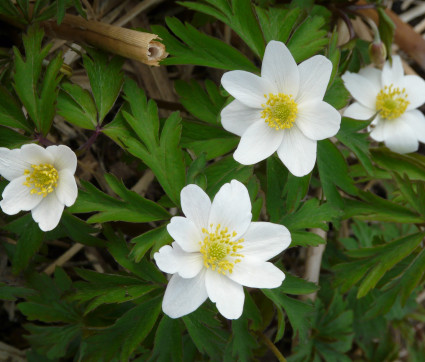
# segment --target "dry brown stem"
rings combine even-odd
[[[48,36],[58,38],[89,44],[124,57],[136,60],[149,65],[158,66],[160,60],[164,59],[168,54],[165,50],[165,46],[154,39],[158,38],[157,34],[146,33],[120,27],[96,21],[89,21],[79,16],[66,14],[62,23],[58,25],[55,20],[50,20],[42,23],[43,28]]]

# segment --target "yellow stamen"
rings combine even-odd
[[[380,112],[380,116],[384,119],[389,120],[394,119],[399,117],[406,111],[407,107],[410,103],[407,99],[407,94],[405,88],[401,90],[397,87],[393,87],[393,83],[389,87],[385,86],[378,94],[376,100],[376,109]]]
[[[32,171],[28,170],[23,171],[26,176],[27,174],[26,180],[23,184],[31,189],[30,193],[33,194],[43,195],[45,198],[49,193],[53,192],[57,185],[58,178],[59,178],[57,170],[50,164],[40,164],[38,165],[31,165]]]
[[[229,233],[228,228],[221,228],[221,224],[218,224],[214,231],[213,224],[210,224],[210,232],[203,227],[202,231],[205,235],[204,239],[200,244],[201,246],[200,251],[203,255],[203,259],[205,267],[214,270],[221,274],[226,275],[227,272],[231,274],[235,264],[240,262],[243,255],[239,253],[240,249],[243,249],[243,243],[244,239],[240,239],[233,241],[237,234],[235,231]]]
[[[261,117],[264,118],[269,127],[273,128],[277,130],[284,129],[288,129],[292,127],[297,115],[298,111],[297,103],[293,100],[292,95],[288,95],[283,93],[274,94],[270,93],[269,95],[263,95],[267,100],[266,104],[262,104],[263,109],[261,112]]]

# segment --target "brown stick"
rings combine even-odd
[[[420,34],[419,34],[408,24],[402,21],[399,16],[389,9],[384,10],[394,23],[396,27],[394,40],[397,45],[413,59],[420,66],[425,70],[425,41]],[[357,12],[372,19],[376,23],[378,23],[379,19],[377,11],[373,9],[362,9]],[[364,1],[359,1],[358,4],[361,5],[367,3]]]
[[[159,61],[165,58],[168,54],[165,49],[165,45],[153,40],[158,38],[157,34],[146,33],[111,25],[96,21],[88,21],[81,17],[68,14],[66,14],[62,23],[58,26],[55,20],[51,20],[41,23],[47,36],[54,37],[79,42],[86,43],[113,53],[154,66],[159,66]]]

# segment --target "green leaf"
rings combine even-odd
[[[292,55],[297,63],[309,58],[321,51],[328,43],[327,35],[327,31],[323,28],[327,21],[322,16],[308,16],[294,31],[287,45]]]
[[[166,210],[154,202],[144,198],[136,193],[127,189],[115,176],[109,174],[105,174],[105,180],[111,188],[122,200],[118,200],[104,193],[96,188],[88,182],[82,182],[86,191],[80,190],[77,202],[67,210],[72,213],[76,213],[99,212],[91,217],[86,222],[93,223],[112,221],[145,222],[168,219],[170,216]]]
[[[0,283],[0,300],[7,301],[16,301],[18,297],[19,298],[23,298],[35,293],[34,290],[27,288],[14,286],[10,286],[4,283]]]
[[[183,153],[180,147],[181,125],[180,123],[181,119],[178,113],[172,113],[165,122],[159,138],[159,123],[157,106],[152,100],[147,103],[144,92],[131,80],[126,80],[124,87],[124,91],[131,108],[131,114],[124,111],[124,116],[129,125],[137,135],[140,141],[131,137],[121,140],[124,144],[129,152],[144,162],[153,172],[164,190],[171,200],[177,205],[179,204],[181,190],[185,185],[185,177],[186,171],[183,157]]]
[[[96,130],[97,120],[97,109],[91,94],[76,84],[65,83],[61,85],[61,90],[58,97],[58,114],[62,116],[66,121],[79,127],[92,130]]]
[[[202,124],[197,122],[183,121],[183,126],[181,144],[182,147],[192,150],[198,156],[205,152],[208,161],[228,153],[235,149],[240,139],[226,131],[220,126],[214,126],[207,124]]]
[[[337,77],[330,85],[327,90],[323,100],[331,105],[336,109],[341,109],[346,106],[350,98],[350,94],[345,87],[341,78]]]
[[[29,138],[20,133],[16,132],[11,129],[6,127],[0,126],[0,144],[2,147],[6,147],[10,149],[18,148],[24,144],[29,143],[33,141],[33,139]]]
[[[74,241],[88,246],[104,247],[105,243],[102,239],[98,238],[91,234],[95,234],[99,233],[99,229],[87,224],[87,223],[80,219],[70,214],[69,215],[69,210],[65,210],[61,218],[60,225],[66,230],[66,235]]]
[[[342,209],[343,207],[343,202],[337,188],[338,187],[344,191],[351,195],[357,195],[358,191],[354,184],[353,179],[348,174],[348,167],[344,158],[336,146],[329,140],[323,140],[318,142],[318,151],[317,162],[321,181],[324,193],[328,201],[333,205]]]
[[[189,8],[215,17],[219,20],[222,21],[235,31],[240,37],[251,49],[256,55],[261,57],[263,55],[265,47],[262,33],[256,18],[253,12],[251,0],[233,0],[230,7],[227,1],[204,0],[203,2],[179,2],[180,4]]]
[[[205,122],[213,124],[219,124],[218,116],[226,100],[226,98],[221,95],[216,85],[211,80],[206,80],[205,83],[206,91],[194,80],[187,82],[178,79],[175,83],[175,88],[177,93],[180,97],[180,101],[185,108],[196,118]]]
[[[277,8],[264,9],[260,7],[255,7],[256,11],[265,39],[267,43],[273,40],[280,41],[284,43],[288,41],[291,32],[295,27],[299,20],[302,12],[300,8],[287,9]]]
[[[395,240],[389,243],[370,248],[364,248],[350,251],[347,255],[361,259],[336,265],[334,269],[336,273],[335,283],[342,286],[342,290],[346,291],[353,285],[363,278],[358,290],[357,298],[364,297],[369,291],[375,287],[378,282],[384,275],[389,270],[415,250],[424,238],[425,233],[416,233]]]
[[[7,126],[22,129],[29,132],[33,131],[28,121],[24,115],[22,111],[22,107],[16,99],[9,92],[4,86],[0,86],[0,125]]]
[[[77,300],[81,302],[90,301],[85,310],[84,314],[87,314],[103,304],[122,303],[134,300],[154,290],[156,287],[152,285],[142,284],[141,280],[133,277],[117,275],[103,274],[87,270],[77,270],[77,273],[89,282],[77,282],[73,285],[77,290],[73,295],[68,298],[70,300]]]
[[[391,49],[393,42],[396,27],[394,23],[389,16],[385,11],[384,8],[378,7],[377,6],[377,10],[379,18],[378,28],[380,37],[385,46],[388,54],[391,58]]]
[[[72,343],[82,337],[82,332],[79,325],[53,326],[42,326],[27,324],[24,327],[32,334],[24,336],[30,343],[32,347],[44,356],[44,358],[53,359],[59,359],[65,356],[70,345]]]
[[[258,72],[258,70],[246,57],[237,50],[222,41],[207,35],[199,31],[191,25],[187,23],[185,25],[175,18],[166,17],[166,24],[177,37],[181,39],[180,41],[169,33],[163,26],[152,26],[152,31],[162,39],[167,48],[167,50],[172,56],[165,59],[160,63],[165,65],[180,64],[189,64],[213,67],[214,68],[229,70],[244,70],[252,72]]]
[[[285,279],[282,284],[279,288],[281,292],[288,294],[299,295],[303,295],[310,294],[317,291],[319,289],[317,285],[313,283],[300,278],[294,276],[288,273],[285,274]]]
[[[211,196],[216,194],[224,183],[227,183],[234,179],[238,180],[243,183],[246,183],[251,176],[252,176],[253,168],[249,166],[244,166],[238,163],[234,160],[232,154],[208,166],[205,170],[205,174],[207,178],[208,182],[207,189],[207,194]]]
[[[248,323],[248,319],[244,315],[236,320],[232,320],[232,337],[231,341],[232,349],[232,356],[238,361],[246,361],[248,362],[253,360],[253,349],[258,348],[258,344],[255,337],[251,334]]]
[[[303,246],[303,247],[310,246],[317,246],[321,244],[325,244],[326,242],[323,238],[316,234],[311,232],[305,232],[299,231],[297,232],[291,232],[291,238],[292,238],[291,242],[290,247]]]
[[[164,315],[159,324],[155,336],[154,347],[149,362],[183,362],[182,334],[182,329],[180,325],[180,321],[177,319],[172,319],[165,315]]]
[[[228,337],[228,333],[221,328],[221,324],[218,319],[215,318],[215,314],[211,311],[201,307],[194,312],[182,318],[186,326],[188,332],[193,342],[201,354],[206,354],[213,359],[219,359],[221,355]]]
[[[128,311],[122,316],[111,326],[102,330],[101,332],[93,336],[88,337],[86,341],[89,347],[82,356],[84,360],[89,357],[91,361],[97,360],[110,360],[117,358],[122,361],[127,361],[132,353],[137,347],[146,337],[152,329],[158,317],[161,310],[161,298],[157,297],[143,302]]]
[[[309,322],[307,316],[312,313],[313,309],[312,305],[306,303],[289,297],[284,294],[280,288],[273,289],[262,289],[262,292],[278,307],[283,308],[288,317],[291,324],[294,330],[294,336],[298,333],[300,340],[303,341],[306,339],[308,332],[309,326]]]
[[[367,121],[360,121],[351,119],[342,116],[341,127],[336,137],[339,141],[346,145],[355,154],[366,170],[369,174],[373,174],[373,168],[371,160],[371,156],[369,150],[368,133],[357,133],[357,131],[361,130],[367,127],[371,123]]]
[[[319,206],[319,199],[310,199],[302,204],[302,205],[296,212],[286,215],[281,218],[280,223],[284,225],[292,231],[308,228],[320,228],[324,230],[328,230],[328,226],[327,222],[331,221],[340,215],[340,212],[329,203],[324,203]]]
[[[131,242],[135,244],[130,254],[137,263],[143,258],[147,251],[155,245],[163,245],[171,243],[173,239],[172,238],[167,231],[166,226],[161,226],[161,227],[151,230],[147,232],[132,239]],[[159,247],[154,248],[159,250]]]
[[[58,0],[56,1],[57,7],[57,23],[59,26],[62,22],[65,15],[65,13],[67,5],[68,0]]]
[[[424,219],[415,212],[407,208],[368,192],[359,191],[359,195],[364,201],[364,202],[352,199],[345,199],[345,203],[344,218],[354,217],[360,220],[371,220],[402,223],[422,223]]]
[[[123,84],[123,74],[121,70],[123,62],[123,58],[115,57],[109,60],[108,54],[91,48],[87,50],[87,54],[83,56],[84,66],[87,72],[89,78],[92,91],[98,112],[98,123],[101,124],[108,113],[112,108],[119,94]]]
[[[41,48],[44,32],[36,27],[31,27],[23,38],[25,51],[26,59],[24,60],[18,49],[14,47],[15,61],[14,88],[29,115],[34,122],[38,131],[45,135],[49,132],[55,113],[55,107],[58,91],[58,85],[62,77],[60,71],[63,61],[60,53],[49,62],[43,77],[41,77],[43,62],[49,51],[50,46]]]
[[[5,230],[15,232],[19,235],[17,242],[16,248],[12,263],[12,269],[14,273],[18,273],[27,267],[31,259],[40,248],[43,242],[45,234],[33,220],[30,214],[27,215],[15,220],[4,227]]]

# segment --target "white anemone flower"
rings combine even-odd
[[[192,313],[208,298],[215,303],[220,313],[228,319],[238,319],[243,312],[244,296],[243,286],[255,288],[275,288],[280,286],[285,277],[284,273],[267,260],[278,254],[289,246],[291,239],[288,229],[282,225],[265,222],[252,222],[251,204],[247,189],[242,183],[234,180],[222,186],[212,203],[206,193],[199,187],[192,184],[183,188],[181,192],[181,206],[186,217],[173,217],[167,229],[175,241],[170,245],[163,246],[154,256],[159,269],[167,273],[173,274],[165,292],[162,306],[164,313],[174,319]]]
[[[347,72],[342,76],[345,86],[350,92],[356,101],[345,110],[344,116],[361,120],[370,119],[376,114],[370,128],[370,137],[376,141],[383,142],[391,150],[398,153],[406,153],[415,152],[419,146],[419,142],[425,142],[425,117],[417,108],[425,102],[425,81],[418,76],[412,75],[405,76],[400,57],[393,56],[392,67],[387,60],[382,71],[374,68],[362,68],[358,74]]]
[[[38,223],[41,230],[50,231],[58,225],[65,205],[70,206],[74,203],[77,197],[78,191],[74,175],[77,164],[77,158],[74,152],[68,147],[64,145],[47,147],[46,149],[36,144],[27,144],[18,149],[0,148],[0,175],[10,181],[3,192],[0,207],[6,214],[13,215],[21,211],[31,211],[34,221]]]
[[[266,48],[261,69],[261,77],[245,71],[231,71],[224,74],[221,81],[222,85],[235,99],[221,111],[222,126],[228,131],[242,137],[234,155],[234,160],[245,165],[254,164],[265,159],[277,151],[278,156],[293,175],[302,177],[312,171],[316,161],[317,141],[334,136],[340,128],[341,117],[338,111],[323,100],[329,81],[332,70],[332,64],[325,56],[317,55],[297,65],[289,50],[282,42],[270,41]]]

